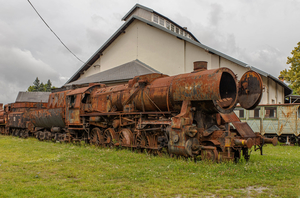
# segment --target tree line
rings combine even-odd
[[[34,80],[33,85],[29,86],[27,90],[29,92],[50,92],[52,91],[50,90],[55,88],[52,84],[49,78],[46,84],[45,84],[38,79],[38,77],[36,77],[35,82]]]

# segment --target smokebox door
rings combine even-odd
[[[238,100],[241,106],[242,107],[248,110],[254,109],[260,102],[262,95],[263,86],[262,85],[262,80],[259,74],[254,71],[247,71],[242,77],[239,82]]]

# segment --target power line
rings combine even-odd
[[[31,0],[27,0],[32,7],[41,19],[50,30],[57,38],[66,49],[76,58],[77,58],[80,62],[85,63],[73,53],[63,42],[58,36],[50,27],[38,12],[30,1]]]

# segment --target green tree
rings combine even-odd
[[[296,95],[300,95],[300,42],[298,42],[297,45],[291,53],[292,55],[291,57],[287,57],[287,61],[286,64],[291,64],[289,68],[289,69],[282,70],[280,73],[279,78],[282,78],[291,85],[288,86],[293,89],[293,94]]]
[[[52,88],[53,89],[56,87],[52,86],[52,84],[50,80],[48,80],[46,84],[45,84],[38,79],[38,77],[36,77],[35,82],[34,80],[33,85],[29,86],[27,90],[29,92],[50,92]]]
[[[46,92],[50,92],[51,90],[52,84],[49,78],[47,82],[45,85],[45,90]]]
[[[37,92],[39,90],[40,86],[40,81],[37,76],[34,82],[33,81],[33,86],[31,86],[28,88],[28,92],[30,87],[32,92]]]
[[[40,92],[45,92],[45,86],[43,82],[39,85],[38,90]]]

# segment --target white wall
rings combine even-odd
[[[137,58],[141,61],[153,68],[165,74],[172,75],[181,74],[179,73],[184,73],[184,42],[176,37],[169,34],[154,27],[148,25],[142,22],[139,22],[138,31],[138,51]]]
[[[177,37],[158,29],[136,19],[126,30],[125,33],[122,34],[104,51],[102,56],[87,70],[82,74],[80,78],[86,77],[112,68],[137,59],[157,70],[165,74],[174,75],[185,73],[193,71],[193,62],[198,61],[208,61],[208,69],[212,69],[222,67],[229,67],[238,77],[239,80],[245,72],[250,69],[241,66],[217,55],[209,53],[209,52],[193,44],[177,38]],[[261,104],[272,104],[272,99],[277,103],[284,103],[284,88],[271,79],[266,77],[262,76],[263,84],[265,88],[261,102]]]

